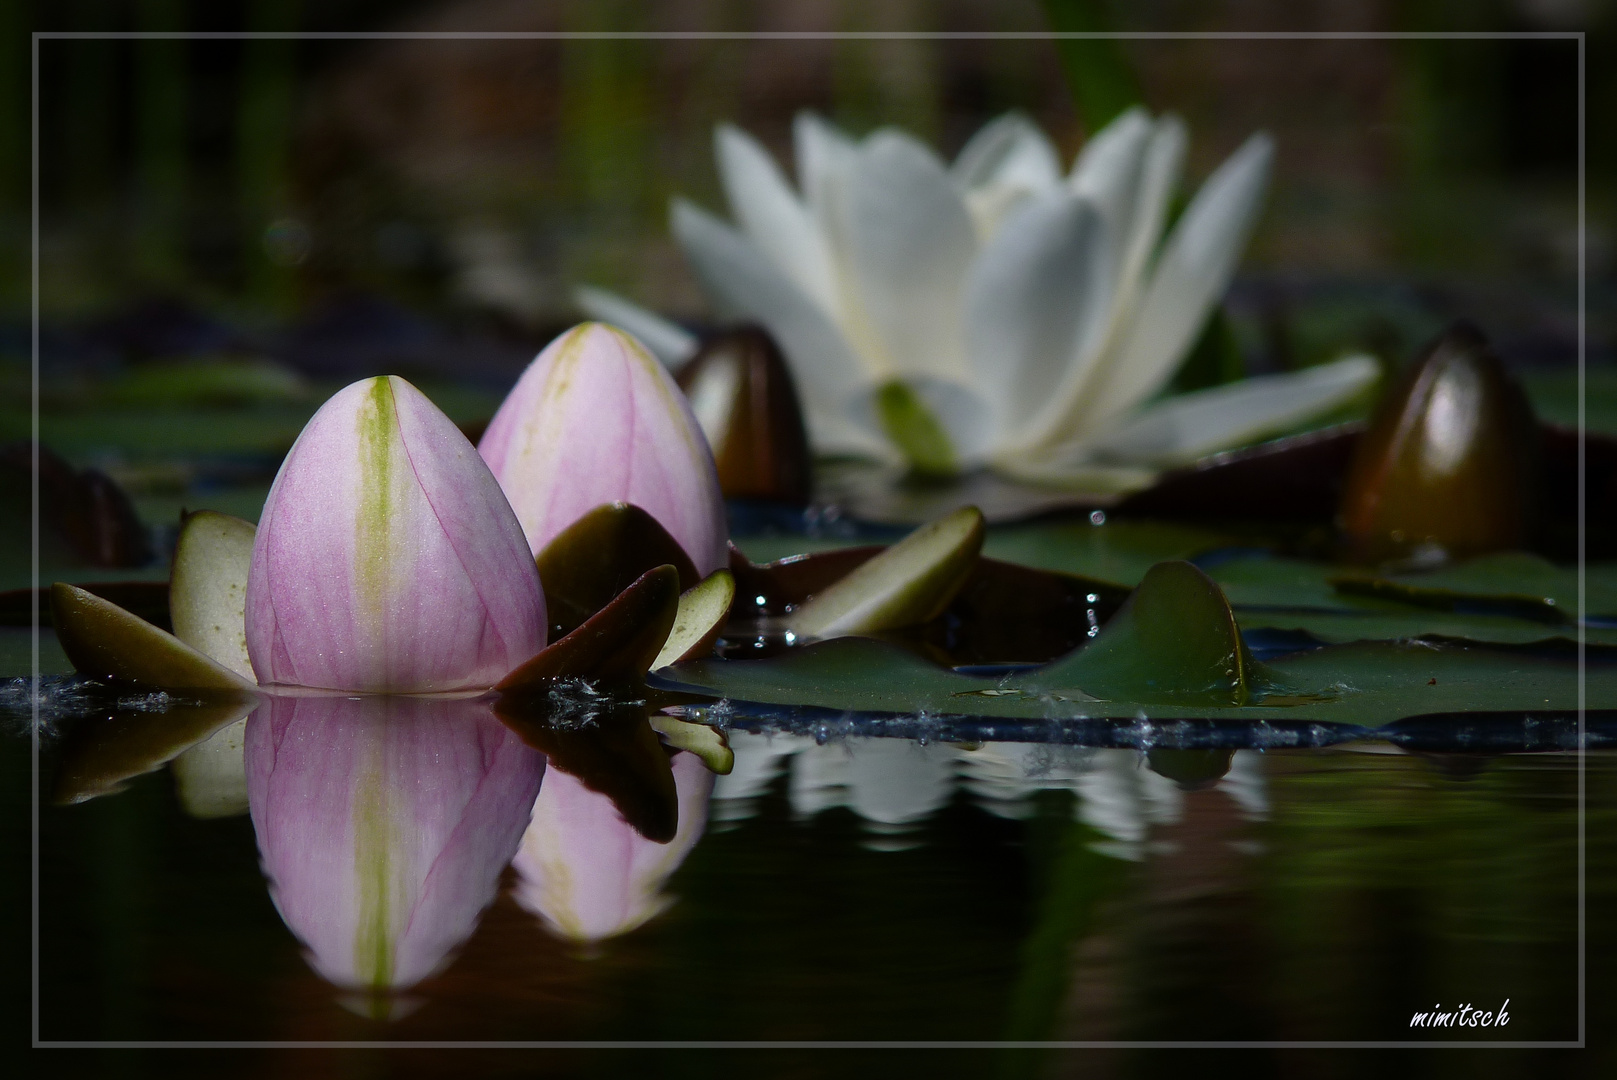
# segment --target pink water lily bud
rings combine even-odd
[[[694,753],[678,752],[670,760],[678,793],[678,825],[675,837],[664,845],[644,838],[622,817],[608,796],[589,789],[578,778],[554,768],[546,775],[513,865],[522,879],[515,894],[518,903],[538,916],[554,934],[580,942],[593,942],[630,931],[666,909],[673,901],[661,891],[666,880],[679,867],[703,832],[715,777]]]
[[[521,527],[487,466],[455,425],[409,382],[388,375],[353,384],[332,397],[309,422],[290,451],[270,491],[257,532],[247,584],[246,637],[249,656],[260,683],[361,691],[407,693],[486,688],[544,647],[547,622],[538,575]]]
[[[583,323],[552,342],[527,369],[495,415],[478,448],[505,491],[535,553],[586,512],[604,503],[624,501],[646,510],[681,544],[703,577],[727,565],[727,520],[711,451],[683,395],[661,364],[631,335],[600,323]]]
[[[544,771],[546,761],[476,700],[377,695],[355,698],[313,696],[276,698],[248,718],[244,750],[249,808],[272,898],[288,928],[307,946],[309,963],[323,978],[342,987],[378,991],[403,989],[434,973],[473,931],[480,914],[496,896],[500,875],[517,849]]]

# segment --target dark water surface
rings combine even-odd
[[[542,853],[538,812],[516,860],[466,839],[524,827],[499,800],[523,788],[493,727],[458,748],[427,742],[402,766],[396,739],[377,758],[383,780],[336,768],[329,718],[317,738],[260,713],[247,727],[250,811],[202,819],[188,814],[171,768],[136,777],[122,791],[69,806],[47,800],[61,748],[49,743],[42,765],[47,798],[39,811],[39,1037],[46,1041],[605,1040],[1577,1040],[1579,1033],[1579,757],[1573,753],[1481,755],[1407,752],[1384,743],[1236,752],[1221,780],[1186,753],[1019,743],[956,744],[731,730],[735,771],[715,779],[689,754],[674,755],[680,834],[663,846],[630,836],[620,816],[552,763],[539,797],[572,798],[567,836]],[[417,916],[443,925],[419,962],[442,970],[389,996],[335,986],[351,954],[319,943],[354,890],[344,848],[326,869],[288,866],[276,851],[318,843],[320,804],[346,799],[343,774],[409,791],[415,808],[392,812],[389,851],[410,848],[471,899],[421,901]],[[692,1052],[482,1051],[477,1061],[371,1050],[318,1060],[262,1054],[238,1071],[253,1075],[425,1075],[556,1070],[610,1075],[707,1074]],[[1364,1050],[1265,1051],[1215,1060],[1254,1075],[1617,1075],[1606,1042],[1589,1051],[1428,1052],[1382,1066]],[[1617,880],[1617,752],[1585,755],[1588,1013],[1592,1040],[1612,1018]],[[1101,1053],[995,1049],[906,1058],[896,1075],[1159,1075],[1191,1059],[1122,1049]],[[746,1075],[861,1075],[892,1071],[894,1057],[753,1051],[729,1064]],[[218,1066],[204,1055],[116,1057],[102,1051],[92,1072],[200,1074]],[[1466,1006],[1492,1012],[1508,999],[1508,1026],[1412,1031],[1415,1013]],[[444,761],[470,753],[476,782],[447,825],[419,806],[452,802]],[[5,781],[20,812],[28,783],[28,742],[13,736],[4,740]],[[323,777],[292,761],[293,743],[335,771]],[[494,897],[472,931],[482,875]]]

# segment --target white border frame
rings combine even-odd
[[[32,583],[34,590],[31,699],[32,805],[32,1049],[47,1049],[961,1049],[1585,1049],[1588,1038],[1588,931],[1586,924],[1585,615],[1585,503],[1586,283],[1585,279],[1586,51],[1586,31],[1163,31],[1159,32],[659,31],[117,31],[43,31],[32,35],[32,441],[34,480],[32,487]],[[1369,1041],[1137,1041],[903,1041],[481,1041],[42,1041],[39,1037],[39,45],[42,40],[288,40],[1268,40],[1578,40],[1578,1040],[1566,1041],[1420,1040]]]

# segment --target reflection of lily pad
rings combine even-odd
[[[242,718],[256,707],[256,701],[245,697],[195,701],[162,701],[162,708],[150,711],[120,710],[101,719],[88,721],[74,729],[66,744],[56,778],[54,799],[59,803],[75,803],[122,790],[127,780],[155,770]]]
[[[528,744],[547,755],[550,767],[576,776],[585,786],[610,798],[622,816],[638,833],[657,843],[667,843],[676,836],[678,821],[678,794],[668,754],[650,723],[644,702],[619,700],[595,694],[576,683],[545,699],[519,701],[503,697],[494,707],[496,715]]]

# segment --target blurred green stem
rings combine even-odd
[[[1087,133],[1092,135],[1128,108],[1143,101],[1140,87],[1118,40],[1106,38],[1060,38],[1055,44],[1074,97],[1075,106]],[[1093,33],[1114,30],[1113,22],[1104,0],[1042,0],[1051,29],[1059,33]]]

